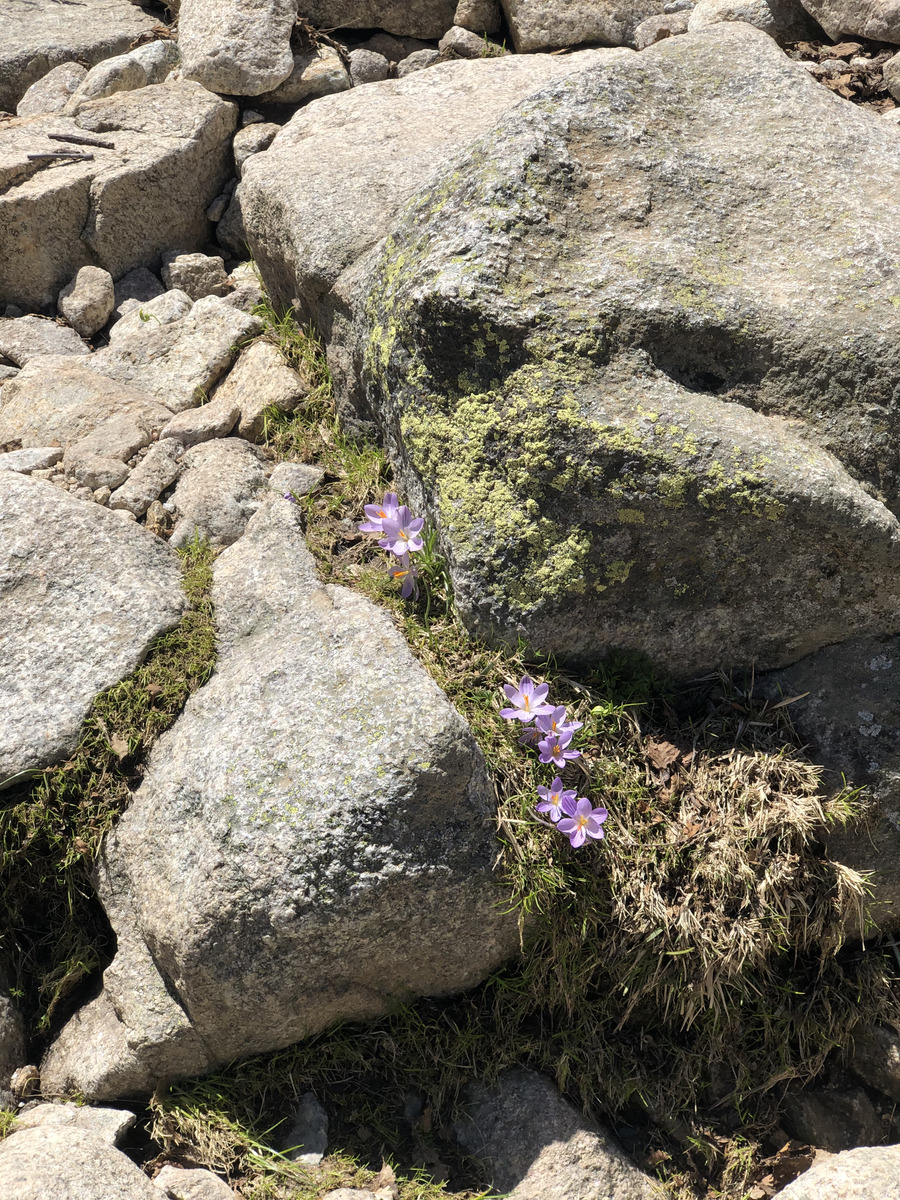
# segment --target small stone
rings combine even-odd
[[[314,1167],[320,1163],[327,1149],[329,1120],[326,1112],[313,1092],[307,1092],[302,1097],[282,1140],[285,1147],[285,1157],[290,1161]]]
[[[210,91],[228,95],[258,96],[277,86],[291,71],[290,36],[297,14],[296,0],[198,0],[182,0],[179,19],[179,40],[182,68],[185,78],[197,81]]]
[[[116,458],[79,449],[77,444],[66,452],[68,456],[67,469],[72,470],[78,482],[74,485],[68,484],[70,492],[77,495],[87,489],[91,499],[95,490],[102,488],[116,489],[128,478],[129,469],[124,462]]]
[[[404,78],[408,75],[427,68],[442,60],[439,50],[432,49],[426,49],[415,52],[404,59],[398,64],[397,71],[398,78]]]
[[[225,296],[230,289],[222,258],[218,256],[209,256],[199,253],[181,253],[177,251],[171,251],[163,254],[162,278],[168,289],[179,289],[195,301],[207,296]]]
[[[788,1093],[783,1102],[782,1116],[785,1129],[797,1139],[833,1153],[879,1143],[884,1135],[881,1121],[873,1103],[863,1089],[844,1085],[839,1087],[810,1086],[796,1093]]]
[[[173,323],[188,314],[193,306],[193,301],[185,292],[174,287],[171,291],[166,291],[146,303],[137,305],[122,316],[110,329],[109,338],[111,344],[117,343],[123,339],[144,333],[148,335],[161,326]]]
[[[238,131],[235,135],[233,141],[233,148],[237,177],[241,177],[243,164],[251,156],[268,148],[281,127],[277,124],[269,122],[254,124]]]
[[[32,479],[48,480],[52,479],[53,483],[64,483],[65,481],[63,476],[56,474],[50,469],[38,469],[30,472]]]
[[[65,62],[55,67],[30,86],[17,105],[16,114],[21,118],[62,111],[88,73],[87,68],[76,62]]]
[[[19,367],[23,367],[33,358],[45,355],[88,355],[90,351],[75,330],[35,315],[29,315],[16,318],[0,320],[0,353]]]
[[[13,1072],[10,1081],[10,1088],[19,1099],[23,1099],[29,1096],[38,1094],[40,1090],[40,1073],[36,1065],[26,1065]]]
[[[110,510],[117,516],[122,518],[127,521],[136,522],[137,519],[134,513],[126,509],[117,509],[115,510]]]
[[[112,277],[108,271],[98,267],[83,266],[60,293],[58,301],[58,311],[81,337],[90,338],[104,326],[112,313],[115,302],[115,291]]]
[[[450,57],[470,59],[477,59],[485,57],[492,57],[505,52],[500,47],[490,43],[484,38],[469,30],[458,26],[452,26],[440,40],[438,48],[443,57]]]
[[[171,1200],[235,1200],[235,1193],[223,1180],[210,1171],[203,1169],[186,1169],[166,1164],[153,1180],[157,1187],[162,1189]]]
[[[380,32],[360,44],[356,49],[364,49],[383,56],[390,62],[398,63],[412,52],[412,48],[406,46],[405,41],[384,32]]]
[[[354,86],[375,82],[380,82],[387,78],[390,70],[390,62],[382,55],[366,49],[358,48],[350,52],[350,74]]]
[[[263,291],[258,285],[244,284],[224,298],[223,303],[251,315],[257,307],[265,298]]]
[[[115,298],[114,313],[120,317],[124,315],[124,305],[131,301],[136,301],[140,304],[145,304],[164,293],[165,289],[160,281],[151,271],[144,267],[140,267],[129,272],[120,278],[115,284]]]
[[[95,490],[93,494],[93,498],[95,502],[101,505],[107,505],[111,494],[110,487],[104,486]]]
[[[246,127],[252,124],[264,122],[266,119],[263,115],[256,111],[251,109],[245,109],[242,114],[241,121],[242,127]]]
[[[78,111],[81,106],[87,102],[110,96],[119,92],[135,91],[148,85],[148,77],[143,65],[130,54],[111,57],[99,63],[91,69],[75,91],[66,107],[69,112]]]
[[[128,1110],[66,1103],[59,1104],[43,1103],[24,1111],[17,1119],[17,1127],[22,1128],[40,1128],[50,1126],[75,1128],[94,1135],[113,1146],[119,1145],[125,1134],[135,1125],[136,1115]]]
[[[260,103],[271,104],[294,104],[310,99],[343,91],[352,86],[352,81],[338,53],[333,47],[322,45],[293,56],[294,67],[289,77],[275,89],[258,98]]]
[[[229,546],[242,535],[249,520],[259,506],[259,491],[265,487],[265,474],[260,452],[244,440],[232,437],[198,444],[186,452],[183,461],[183,471],[172,497],[177,517],[170,543],[177,548],[190,544],[198,536],[218,546]]]
[[[232,431],[240,416],[240,403],[227,397],[220,400],[218,396],[214,401],[194,409],[190,409],[176,415],[160,432],[160,437],[167,439],[178,439],[185,448],[207,441],[225,437]]]
[[[479,34],[495,34],[501,29],[501,12],[498,0],[459,0],[453,20],[454,26],[461,27]]]
[[[218,223],[224,214],[230,202],[233,193],[229,192],[223,192],[216,197],[209,206],[206,212],[207,219],[214,223]]]
[[[367,1189],[340,1188],[330,1191],[322,1196],[322,1200],[379,1200],[375,1193]]]
[[[632,42],[635,49],[640,51],[668,37],[687,33],[690,10],[681,10],[677,12],[652,16],[641,22],[634,31]]]
[[[63,453],[62,449],[58,447],[36,447],[0,454],[0,470],[11,470],[26,474],[33,474],[39,471],[43,471],[53,466],[61,460]],[[51,472],[47,471],[48,478]]]
[[[321,484],[325,474],[324,470],[318,467],[300,463],[282,462],[275,467],[269,479],[269,488],[283,495],[289,492],[298,497],[305,495],[313,491]]]
[[[0,386],[6,380],[14,378],[18,371],[20,369],[10,364],[4,363],[0,365]]]
[[[148,508],[145,519],[145,528],[150,532],[161,538],[166,539],[171,531],[173,524],[173,519],[171,514],[159,500],[154,500]]]
[[[109,507],[114,510],[126,508],[138,516],[144,515],[152,502],[178,478],[181,470],[181,460],[185,449],[180,441],[174,438],[164,438],[147,448],[146,454],[124,483],[110,496]]]
[[[269,342],[260,340],[254,343],[244,351],[236,364],[216,393],[216,402],[236,402],[240,404],[241,414],[238,430],[239,436],[254,441],[262,433],[266,410],[272,406],[284,413],[293,412],[310,391],[308,381],[295,370],[287,365],[276,346]]]
[[[867,1028],[855,1030],[853,1036],[853,1053],[848,1065],[865,1083],[886,1095],[896,1103],[900,1103],[900,1035],[894,1030],[884,1026],[873,1025]]]
[[[6,305],[2,316],[6,319],[13,319],[23,317],[25,311],[15,304]]]

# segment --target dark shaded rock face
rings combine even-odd
[[[332,350],[345,406],[380,425],[404,486],[436,516],[464,619],[472,631],[502,641],[524,636],[534,647],[586,659],[616,646],[643,650],[681,676],[728,662],[778,666],[853,634],[898,629],[900,544],[896,393],[900,352],[900,144],[894,131],[821,89],[766,36],[744,25],[721,25],[565,79],[521,104],[413,202],[378,255],[344,274]]]

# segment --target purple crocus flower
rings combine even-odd
[[[383,533],[383,520],[388,519],[395,520],[399,512],[398,498],[396,494],[388,492],[385,496],[381,504],[364,505],[364,511],[368,520],[358,526],[360,532],[369,533]]]
[[[382,519],[382,530],[384,537],[379,540],[379,546],[388,550],[399,557],[422,550],[424,543],[420,533],[424,525],[424,518],[413,518],[407,506],[403,505],[399,509],[396,518],[386,517]]]
[[[537,791],[542,801],[536,805],[536,811],[540,813],[548,813],[551,820],[555,822],[564,816],[565,810],[563,804],[566,799],[574,800],[577,792],[573,789],[563,790],[562,779],[558,775],[552,782],[549,788],[538,786]]]
[[[565,766],[566,761],[575,759],[581,756],[581,752],[569,746],[573,736],[571,732],[567,732],[554,735],[549,735],[538,743],[540,762],[545,763],[553,762],[557,767],[561,768]]]
[[[289,491],[284,494],[283,498],[288,501],[296,504],[298,502],[296,497],[294,496],[292,492]]]
[[[542,732],[534,726],[525,729],[525,730],[518,740],[519,744],[527,747],[536,748],[543,736]],[[508,712],[511,710],[504,710]]]
[[[563,733],[573,733],[583,727],[583,723],[578,721],[571,721],[567,719],[565,706],[558,706],[548,714],[540,716],[536,720],[536,726],[542,733],[554,736]]]
[[[569,838],[571,845],[576,848],[584,844],[587,838],[602,839],[605,835],[601,825],[608,817],[608,811],[602,807],[594,808],[589,800],[585,798],[574,799],[574,792],[565,794],[561,801],[561,807],[566,815],[557,823],[557,829]]]
[[[543,703],[549,691],[549,684],[536,685],[528,675],[521,678],[518,688],[511,684],[503,685],[503,690],[513,707],[502,709],[500,715],[507,719],[530,723],[535,716],[553,712],[553,706]]]
[[[389,563],[388,568],[389,573],[394,580],[402,581],[401,596],[405,600],[417,593],[416,580],[419,572],[408,554],[402,556],[399,563]]]

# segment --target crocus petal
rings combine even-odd
[[[577,822],[569,817],[565,817],[559,821],[557,827],[560,832],[567,835],[577,829]]]
[[[584,827],[580,826],[570,834],[570,842],[573,847],[577,848],[584,844],[586,837]]]
[[[537,686],[532,685],[533,687],[533,704],[542,704],[549,692],[549,684],[542,684]]]
[[[568,817],[574,818],[576,814],[576,808],[575,795],[574,791],[568,791],[561,797],[561,807]]]
[[[515,703],[518,698],[519,698],[520,694],[519,690],[512,684],[506,684],[502,686],[505,693],[509,700]]]

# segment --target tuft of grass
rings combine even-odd
[[[210,598],[214,551],[203,541],[181,550],[183,584],[190,606],[177,628],[156,640],[136,672],[97,697],[86,719],[77,749],[68,761],[40,773],[36,779],[0,793],[0,955],[11,990],[30,1025],[39,1032],[46,1032],[83,980],[104,963],[112,948],[111,934],[90,882],[90,869],[104,835],[126,806],[140,779],[143,762],[155,739],[175,721],[189,695],[210,678],[216,655],[214,616]]]

